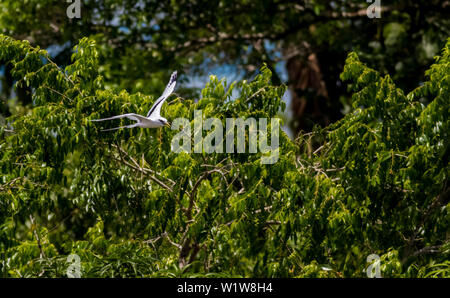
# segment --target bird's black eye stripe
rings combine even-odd
[[[163,120],[159,119],[158,120],[159,122],[164,125],[165,123]]]

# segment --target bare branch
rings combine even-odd
[[[46,85],[43,85],[43,87],[48,89],[53,92],[63,97],[71,102],[73,102],[73,100],[72,99],[68,97],[64,94]]]
[[[443,245],[439,245],[435,246],[431,246],[425,247],[415,252],[411,255],[415,257],[424,254],[433,254],[442,252],[440,250],[440,249],[442,246]]]
[[[113,144],[112,146],[118,148],[119,152],[125,154],[134,164],[134,165],[130,163],[123,159],[121,155],[120,154],[121,158],[116,160],[120,161],[129,167],[133,169],[146,175],[147,176],[162,187],[172,192],[173,190],[172,188],[168,186],[157,178],[149,173],[148,169],[142,168],[134,159],[129,156],[127,152],[120,147],[116,145]]]
[[[3,185],[0,185],[0,191],[6,190],[8,188],[12,188],[14,184],[18,181],[23,179],[23,177],[19,177],[15,178]]]

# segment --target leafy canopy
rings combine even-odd
[[[301,135],[294,142],[280,131],[280,158],[274,165],[261,164],[261,154],[192,154],[171,152],[170,141],[177,131],[143,129],[121,130],[114,133],[100,133],[100,127],[88,120],[131,112],[145,114],[156,98],[151,95],[107,88],[98,72],[100,55],[93,39],[83,38],[73,50],[72,63],[63,68],[53,62],[46,51],[1,34],[0,39],[0,60],[11,62],[17,85],[24,84],[32,89],[32,102],[29,112],[15,114],[7,119],[7,126],[0,128],[0,270],[4,276],[66,276],[68,254],[80,255],[83,277],[146,276],[343,277],[364,277],[367,255],[374,253],[381,255],[381,275],[387,277],[450,276],[448,233],[449,222],[448,147],[449,116],[450,40],[427,73],[428,81],[408,94],[397,88],[391,78],[365,66],[355,53],[349,53],[341,79],[350,82],[353,109],[344,118],[328,128]],[[163,116],[170,120],[179,117],[193,118],[194,110],[202,110],[205,118],[250,117],[274,118],[285,106],[281,98],[286,90],[285,86],[272,86],[270,69],[263,67],[253,81],[228,82],[211,75],[199,99],[170,98],[163,108]],[[320,139],[323,145],[313,152],[310,141]]]

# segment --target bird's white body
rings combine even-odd
[[[102,130],[103,131],[107,131],[114,130],[122,128],[131,128],[135,127],[148,128],[156,128],[166,126],[170,126],[169,122],[165,118],[160,115],[161,107],[167,98],[168,98],[175,88],[177,76],[177,72],[176,71],[172,73],[170,80],[163,93],[155,102],[152,107],[149,111],[146,117],[138,114],[133,113],[129,113],[101,119],[95,119],[90,121],[103,121],[116,119],[125,118],[136,121],[136,123],[130,125],[118,127],[115,128]]]

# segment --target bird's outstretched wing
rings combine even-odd
[[[164,102],[170,95],[174,90],[176,84],[177,76],[177,71],[174,71],[171,76],[169,82],[166,87],[162,95],[157,99],[152,107],[149,111],[147,115],[147,118],[151,116],[153,118],[157,117],[156,118],[160,117],[161,106],[162,106]]]
[[[114,116],[108,118],[98,119],[92,119],[89,121],[94,121],[94,122],[110,120],[116,119],[125,118],[125,117],[132,120],[140,122],[144,119],[146,119],[146,118],[138,114],[132,113],[129,113],[125,114]]]

